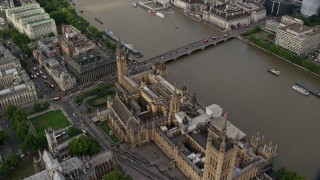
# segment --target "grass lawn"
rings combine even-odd
[[[22,160],[18,166],[14,169],[13,169],[11,173],[5,177],[4,176],[4,180],[17,180],[24,179],[24,178],[34,174],[35,172],[33,164],[33,160],[32,156],[28,156],[26,159]]]
[[[106,107],[107,103],[108,98],[109,99],[113,99],[115,96],[114,94],[110,94],[108,95],[103,96],[96,98],[94,98],[89,101],[88,102],[90,106],[95,107],[99,107],[105,105]]]
[[[114,143],[116,143],[120,142],[120,140],[111,128],[108,123],[103,123],[98,125],[110,138]],[[112,131],[112,133],[109,132]]]
[[[50,127],[51,127],[56,130],[59,129],[69,126],[70,124],[66,117],[64,115],[61,110],[54,110],[56,111],[51,111],[41,115],[35,117],[30,119],[30,121],[32,124],[37,134],[44,134],[45,129],[47,129]]]

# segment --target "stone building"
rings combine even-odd
[[[37,100],[37,95],[35,87],[33,82],[29,78],[25,70],[22,69],[19,60],[15,58],[12,54],[1,45],[0,46],[0,111],[4,110],[7,106],[11,104],[17,106],[27,103],[32,102]]]
[[[186,14],[187,13],[191,13],[198,14],[202,15],[205,10],[209,8],[210,4],[210,3],[204,0],[175,0],[173,5],[184,10]]]
[[[108,110],[98,114],[100,120],[104,120],[108,122],[114,131],[122,140],[131,145],[131,148],[136,148],[151,141],[155,142],[158,146],[171,160],[171,164],[178,167],[189,179],[202,180],[214,179],[219,180],[223,179],[226,180],[236,179],[243,180],[252,179],[263,174],[266,171],[272,169],[272,160],[276,155],[276,151],[277,147],[270,144],[265,144],[264,139],[259,135],[251,137],[251,142],[244,133],[227,120],[222,108],[215,104],[205,107],[198,102],[195,94],[189,95],[187,86],[180,86],[174,85],[165,79],[166,71],[166,67],[162,64],[154,64],[151,70],[130,76],[127,75],[127,68],[125,54],[119,44],[117,52],[118,84],[122,92],[116,95],[115,99],[107,101]]]
[[[35,3],[27,4],[23,5],[23,6],[6,9],[6,16],[9,24],[13,25],[20,32],[25,34],[31,39],[37,39],[46,36],[50,33],[54,33],[55,35],[59,34],[57,32],[55,21],[51,18],[50,17],[48,13],[45,13],[45,11],[38,3],[34,2]]]
[[[312,52],[319,46],[320,42],[320,26],[313,27],[313,28],[299,24],[294,23],[296,24],[291,24],[287,26],[282,27],[277,30],[276,35],[275,44],[294,53],[298,55],[305,55],[308,53]]]
[[[60,36],[55,36],[55,37],[40,39],[37,43],[37,47],[38,48],[33,51],[33,56],[52,78],[62,91],[64,91],[74,88],[77,83],[76,84],[76,79],[69,73],[65,66],[60,63],[58,59],[61,59],[59,40]]]
[[[34,157],[34,166],[37,173],[25,179],[26,180],[44,180],[42,179],[51,180],[78,179],[81,180],[98,180],[102,178],[102,176],[115,169],[117,166],[116,160],[113,153],[110,151],[105,151],[91,157],[70,157],[68,153],[68,145],[70,141],[74,139],[85,135],[81,134],[63,141],[58,143],[57,138],[58,133],[51,129],[47,129],[45,133],[47,139],[49,151],[44,150],[42,154],[39,150],[39,158]],[[59,132],[61,136],[62,132]]]
[[[4,48],[4,46],[0,44],[0,70],[3,70],[15,68],[21,68],[21,63],[20,65],[19,59],[18,59],[14,56],[12,54],[9,50]]]
[[[60,38],[60,43],[62,50],[62,52],[68,56],[73,57],[84,54],[91,50],[95,47],[95,43],[85,37],[81,32],[71,25],[66,25],[62,26],[62,38]]]
[[[222,5],[211,6],[209,11],[205,11],[203,14],[203,19],[208,22],[212,23],[218,26],[223,29],[229,29],[238,27],[238,26],[250,24],[251,16],[250,12],[247,12],[234,4],[220,4]]]
[[[250,16],[251,22],[256,22],[260,20],[262,20],[266,18],[266,9],[262,3],[257,3],[253,1],[253,2],[248,1],[246,2],[237,2],[236,5],[237,6],[245,11],[250,13]]]
[[[50,152],[44,150],[43,153],[39,152],[39,158],[34,158],[34,164],[35,168],[38,172],[31,176],[24,179],[25,180],[63,180],[67,179],[88,180],[101,180],[102,176],[115,169],[116,167],[116,162],[113,153],[109,151],[106,151],[91,157],[74,157],[66,159],[60,161],[53,156]]]

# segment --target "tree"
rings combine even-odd
[[[5,110],[5,115],[9,118],[7,119],[12,119],[14,115],[17,110],[17,107],[13,105],[9,105]]]
[[[92,112],[92,108],[91,107],[87,107],[86,110],[87,113],[91,113]]]
[[[22,143],[21,142],[21,147],[24,152],[26,152],[35,153],[38,149],[42,149],[47,147],[47,141],[45,137],[43,136],[35,136],[32,134],[27,134]]]
[[[1,131],[0,132],[0,145],[4,144],[9,138],[9,136],[5,133],[7,132]]]
[[[79,129],[74,127],[70,127],[68,130],[68,136],[71,137],[75,136],[81,133],[82,131]]]
[[[50,104],[47,100],[46,102],[42,103],[42,109],[45,110],[49,108]]]
[[[19,156],[15,155],[11,155],[7,157],[4,161],[1,167],[0,168],[0,174],[3,176],[7,175],[10,171],[12,169],[18,165],[21,160],[21,158]]]
[[[33,110],[34,112],[38,112],[42,111],[42,107],[41,104],[37,103],[33,105]]]
[[[114,170],[107,174],[103,177],[103,180],[131,180],[134,178],[130,177],[132,176],[126,175],[121,171],[117,169]]]
[[[59,11],[53,11],[50,13],[50,17],[54,19],[57,25],[62,25],[60,24],[66,23],[65,18],[65,14],[62,12],[58,10]]]
[[[275,179],[280,180],[306,180],[306,177],[300,175],[295,172],[286,170],[285,168],[281,168],[277,173],[277,178]]]
[[[94,155],[100,152],[100,146],[99,142],[95,139],[91,137],[86,136],[82,136],[78,138],[73,140],[69,143],[69,151],[70,155],[74,156],[89,155]]]

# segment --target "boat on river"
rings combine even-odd
[[[276,77],[280,76],[280,71],[273,69],[269,69],[266,71],[273,75],[278,76]]]
[[[135,2],[131,3],[133,4],[133,7],[137,7],[137,3]]]
[[[95,20],[101,24],[103,24],[103,22],[97,18],[94,18]]]
[[[309,94],[312,94],[316,96],[316,97],[320,97],[320,91],[318,90],[314,90],[314,89],[304,85],[300,83],[296,83],[294,84],[305,89],[311,93]]]
[[[308,96],[310,92],[302,87],[297,85],[298,84],[294,84],[293,87],[293,89],[302,94],[307,96],[307,94]]]

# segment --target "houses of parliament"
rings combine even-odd
[[[272,161],[276,154],[277,146],[272,145],[272,143],[265,143],[264,136],[258,134],[249,138],[245,134],[226,119],[226,115],[218,104],[213,104],[205,107],[198,102],[195,94],[189,94],[187,86],[180,86],[174,85],[165,79],[167,73],[165,64],[154,64],[150,70],[133,75],[129,75],[127,69],[127,61],[126,53],[122,46],[118,44],[117,53],[117,72],[118,78],[117,83],[121,91],[113,100],[108,100],[107,104],[110,111],[105,115],[108,122],[120,139],[129,144],[133,149],[151,141],[155,143],[171,160],[171,164],[179,168],[189,179],[196,180],[228,180],[235,179],[240,180],[259,179],[264,173],[272,168]]]

